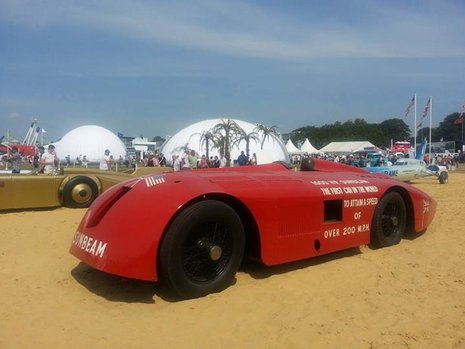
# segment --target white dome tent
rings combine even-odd
[[[221,118],[201,121],[193,124],[183,129],[167,140],[163,145],[161,151],[170,163],[173,155],[181,155],[186,148],[194,151],[201,155],[206,155],[205,145],[201,143],[202,133],[210,130],[223,120],[232,120],[238,124],[246,133],[250,133],[254,131],[256,125],[242,120]],[[251,140],[250,145],[250,156],[257,154],[257,163],[268,163],[274,161],[289,161],[287,150],[281,139],[274,136],[270,136],[265,141],[262,150],[260,141]],[[241,151],[245,151],[245,142],[242,142],[238,145],[236,144],[231,147],[231,160],[236,160]],[[209,156],[219,156],[219,150],[211,146],[209,147]],[[262,139],[260,133],[258,138]]]
[[[74,161],[79,155],[83,156],[86,155],[87,160],[91,162],[98,162],[103,158],[105,149],[109,149],[115,160],[117,160],[121,155],[124,159],[126,155],[126,148],[122,141],[112,132],[102,127],[94,125],[88,125],[76,128],[66,134],[60,141],[53,143],[57,154],[61,162],[65,161],[66,156],[70,155],[71,161]]]

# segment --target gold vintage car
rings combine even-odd
[[[63,206],[74,208],[84,208],[89,206],[95,199],[100,194],[115,184],[129,179],[147,174],[168,172],[172,169],[168,167],[139,167],[135,172],[129,173],[106,171],[95,169],[73,168],[67,168],[56,174],[52,175],[38,174],[34,171],[27,174],[0,174],[0,210],[11,210],[16,209],[41,208]]]

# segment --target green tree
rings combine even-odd
[[[407,124],[402,120],[398,118],[394,118],[392,119],[388,119],[380,123],[379,127],[384,135],[389,141],[389,143],[391,139],[393,142],[400,141],[406,141],[410,139],[411,131]]]
[[[432,130],[432,141],[436,141],[436,142],[441,140],[441,137],[445,141],[452,141],[461,142],[462,124],[455,124],[455,120],[457,119],[460,114],[458,112],[447,115],[442,122],[440,122],[437,128]]]

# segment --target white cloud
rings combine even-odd
[[[306,4],[302,15],[297,8],[282,13],[279,9],[270,7],[264,2],[259,6],[244,1],[204,0],[177,2],[113,0],[89,1],[64,1],[4,0],[0,17],[4,21],[17,21],[37,30],[51,26],[83,26],[84,31],[91,29],[113,33],[155,44],[159,43],[203,50],[233,56],[296,60],[303,60],[315,57],[449,57],[465,56],[465,21],[463,21],[465,5],[454,1],[417,1],[416,7],[408,7],[401,1],[358,1],[344,5],[352,10],[348,16],[319,16],[315,13],[318,9],[308,8],[311,4]],[[309,20],[304,22],[305,10],[309,13]]]

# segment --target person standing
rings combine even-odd
[[[248,160],[246,154],[245,156],[244,151],[241,151],[241,153],[238,158],[237,161],[237,162],[239,166],[243,166],[247,165]]]
[[[110,170],[112,167],[112,157],[110,154],[110,150],[108,149],[107,148],[104,152],[104,157],[101,159],[99,167],[100,170]]]
[[[227,160],[225,156],[223,155],[221,155],[220,161],[219,168],[223,168],[226,167],[227,163]]]
[[[194,169],[198,168],[198,158],[194,150],[191,150],[189,155],[188,156],[189,167],[192,169]]]
[[[57,156],[55,152],[55,146],[51,144],[47,147],[47,151],[43,154],[42,154],[40,162],[41,166],[39,171],[43,170],[43,173],[48,174],[53,174],[57,167],[59,161]]]
[[[185,150],[181,159],[181,170],[189,170],[191,169],[189,159],[189,151],[187,150]]]
[[[39,169],[39,164],[42,156],[45,150],[43,146],[38,146],[40,147],[37,147],[36,153],[34,156],[33,161],[33,165],[34,169],[38,171]]]
[[[22,159],[21,155],[18,150],[17,146],[13,146],[8,154],[7,158],[6,160],[12,164],[12,173],[15,174],[19,174],[20,172],[21,163]]]
[[[209,167],[207,157],[204,155],[203,154],[200,160],[199,167],[203,169],[207,168]]]

